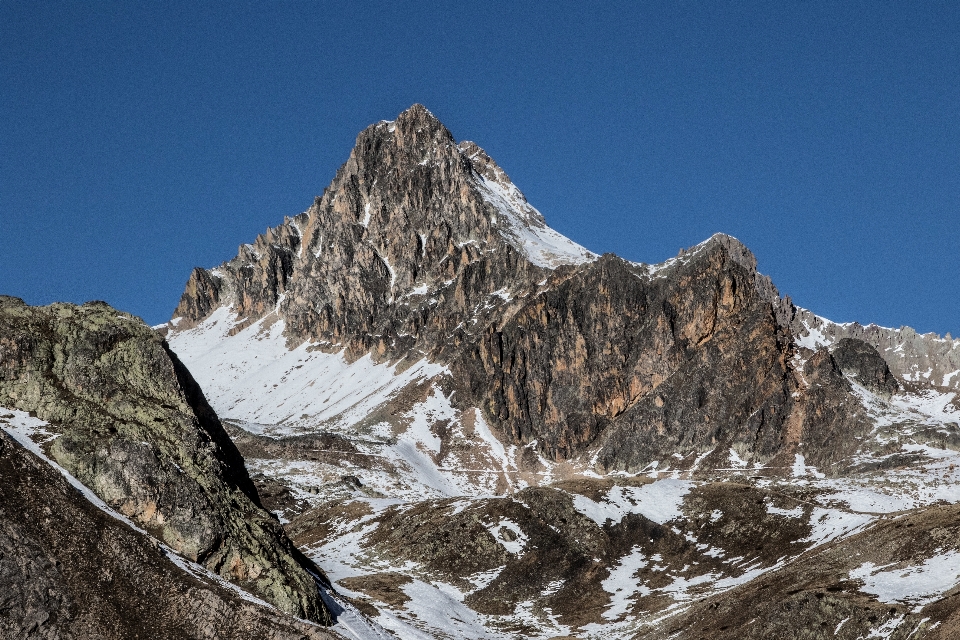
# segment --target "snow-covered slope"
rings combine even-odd
[[[294,451],[290,456],[247,458],[250,469],[289,486],[301,504],[315,507],[299,517],[304,507],[279,512],[292,523],[309,555],[322,565],[341,593],[345,622],[359,639],[386,631],[364,631],[360,611],[374,612],[375,626],[404,638],[514,638],[511,628],[524,628],[523,637],[627,638],[683,617],[698,603],[787,570],[805,554],[867,532],[878,523],[945,501],[960,502],[960,453],[937,442],[960,438],[952,392],[902,391],[886,400],[857,385],[854,389],[875,427],[852,462],[863,469],[843,479],[827,478],[797,457],[792,478],[756,478],[750,483],[766,497],[761,512],[771,535],[794,537],[774,559],[741,550],[732,540],[704,534],[698,522],[733,523],[739,516],[726,501],[701,505],[703,493],[716,491],[716,480],[746,481],[742,464],[714,472],[714,477],[697,477],[691,466],[665,461],[640,477],[618,476],[603,481],[587,469],[538,459],[536,469],[524,468],[521,450],[501,444],[477,411],[468,416],[451,405],[447,392],[450,370],[422,359],[414,363],[374,363],[367,355],[350,363],[328,346],[306,343],[290,348],[282,333],[283,321],[271,315],[236,332],[239,320],[227,310],[218,310],[197,327],[171,334],[171,346],[195,374],[221,417],[261,438],[286,439],[322,432],[333,433],[354,445],[351,451]],[[430,564],[387,552],[376,540],[404,514],[434,510],[440,520],[476,511],[490,536],[512,557],[523,558],[537,533],[530,523],[490,512],[489,500],[505,500],[527,510],[523,489],[558,481],[555,490],[568,495],[575,512],[598,531],[639,516],[668,528],[692,545],[698,560],[680,559],[641,541],[611,557],[595,589],[605,603],[592,621],[577,625],[545,603],[556,597],[563,580],[545,583],[539,596],[518,602],[509,615],[490,615],[469,607],[491,584],[504,579],[509,563],[472,575],[469,588],[430,568]],[[850,579],[861,581],[863,594],[916,607],[935,601],[957,583],[946,549],[898,571],[914,581],[898,590],[890,586],[893,573],[867,560],[850,567]],[[390,598],[367,585],[385,575],[404,576]],[[318,517],[325,518],[325,538],[304,544]],[[607,487],[584,491],[566,483],[578,477]],[[358,486],[343,483],[344,474],[358,478]],[[889,628],[910,623],[906,616]]]

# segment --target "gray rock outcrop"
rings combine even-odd
[[[308,569],[318,570],[290,544],[278,521],[262,508],[241,457],[189,373],[167,349],[165,342],[139,319],[97,302],[80,306],[62,304],[31,308],[16,298],[0,297],[0,407],[23,410],[51,423],[59,435],[48,448],[52,458],[105,501],[185,557],[200,564],[293,615],[317,621],[330,621]]]

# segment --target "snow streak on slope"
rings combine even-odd
[[[170,334],[170,346],[191,371],[219,416],[251,433],[274,438],[321,433],[334,433],[349,440],[349,450],[318,452],[307,459],[271,458],[246,460],[251,471],[283,479],[300,499],[314,504],[334,490],[342,493],[341,477],[347,472],[376,495],[408,500],[469,495],[491,495],[523,484],[513,460],[517,448],[505,449],[476,410],[461,415],[437,384],[451,373],[446,367],[422,360],[413,363],[377,364],[368,355],[348,363],[341,353],[330,353],[309,342],[288,350],[283,332],[284,322],[272,314],[230,336],[238,321],[229,309],[220,308],[195,328]],[[370,416],[387,405],[404,391],[408,400],[379,413],[390,420],[373,421]],[[458,446],[444,446],[454,440]]]
[[[555,268],[564,264],[580,264],[593,261],[597,256],[544,224],[542,215],[528,203],[518,189],[511,182],[505,185],[479,176],[476,183],[487,202],[494,206],[500,214],[502,221],[508,223],[505,235],[530,261],[539,266],[547,268]]]
[[[915,611],[922,609],[922,605],[931,603],[956,586],[960,580],[960,552],[950,551],[927,558],[922,564],[893,569],[875,566],[873,562],[867,562],[849,572],[850,578],[862,580],[864,584],[859,590],[875,595],[881,602],[892,603],[898,602],[917,606]]]
[[[209,583],[214,583],[233,592],[245,600],[268,608],[275,609],[272,605],[258,598],[202,566],[180,556],[165,544],[155,539],[146,531],[108,505],[98,496],[66,470],[45,454],[41,446],[60,436],[49,428],[51,425],[22,411],[0,407],[0,427],[23,447],[55,469],[89,502],[108,515],[141,534],[150,537],[151,543],[157,545],[171,562],[194,577]]]
[[[892,455],[911,455],[912,465],[856,472],[844,479],[822,477],[797,456],[797,476],[777,479],[746,479],[740,464],[718,472],[792,498],[781,507],[766,505],[767,512],[804,529],[790,554],[763,560],[718,546],[692,529],[689,496],[705,486],[683,470],[671,471],[668,478],[638,486],[613,485],[601,492],[570,495],[574,508],[599,528],[633,513],[642,515],[691,543],[699,560],[687,564],[636,545],[614,561],[600,587],[611,599],[599,609],[598,620],[571,631],[535,598],[518,602],[509,616],[484,616],[468,608],[466,599],[504,574],[503,567],[467,578],[475,589],[431,573],[424,565],[388,557],[373,541],[386,511],[426,509],[425,499],[456,498],[448,504],[461,511],[485,497],[509,495],[530,484],[546,484],[586,470],[541,460],[542,472],[520,472],[520,448],[501,444],[478,410],[457,408],[451,399],[448,369],[423,360],[407,365],[375,364],[368,356],[349,363],[328,344],[287,348],[281,321],[272,315],[229,336],[238,321],[229,310],[219,309],[197,328],[171,334],[171,345],[192,371],[220,416],[256,433],[275,438],[329,431],[348,440],[354,450],[312,450],[304,457],[247,458],[251,470],[281,480],[300,499],[312,505],[328,505],[336,497],[343,512],[329,521],[331,530],[303,549],[336,581],[394,572],[410,579],[400,588],[409,600],[396,604],[377,603],[376,623],[404,638],[517,638],[501,629],[526,626],[543,630],[537,637],[578,634],[582,637],[625,638],[686,610],[701,598],[740,586],[766,573],[789,566],[801,553],[853,536],[893,513],[931,504],[939,499],[960,501],[960,454],[931,439],[938,432],[947,440],[960,433],[952,393],[899,393],[887,402],[860,387],[854,387],[877,426],[852,464],[868,469]],[[517,520],[498,516],[484,526],[511,558],[520,559],[533,548]],[[919,583],[912,593],[951,582],[951,576],[933,576],[922,558],[905,571]],[[875,593],[887,578],[886,567],[864,567],[865,592]],[[360,479],[358,487],[342,480],[344,474]],[[666,460],[650,476],[663,478]],[[365,598],[362,592],[342,589],[347,596]],[[564,585],[551,583],[546,590],[553,594]]]

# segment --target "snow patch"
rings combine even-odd
[[[859,590],[874,595],[883,603],[901,603],[916,606],[915,611],[919,611],[924,605],[934,601],[960,583],[960,551],[950,551],[926,559],[922,564],[896,569],[889,569],[878,567],[872,562],[866,562],[849,573],[851,578],[861,580],[865,583]]]
[[[528,542],[528,538],[517,524],[507,519],[502,519],[498,524],[487,528],[493,536],[510,554],[518,555],[522,552]],[[505,531],[511,532],[507,535]]]
[[[608,577],[601,582],[602,589],[611,594],[611,603],[608,609],[603,612],[603,618],[609,620],[615,620],[626,614],[637,596],[647,596],[652,591],[635,576],[636,572],[648,564],[647,560],[640,547],[636,546],[631,549],[630,553],[622,558],[616,566],[611,568]]]
[[[600,502],[596,502],[585,496],[577,494],[573,495],[574,507],[581,513],[601,526],[609,519],[616,523],[629,513],[638,513],[659,524],[663,524],[681,516],[681,507],[684,497],[693,488],[693,482],[671,478],[661,480],[638,487],[614,486]]]
[[[227,333],[239,321],[229,309],[220,307],[194,329],[172,333],[168,338],[171,348],[187,366],[204,391],[209,402],[220,417],[240,422],[248,431],[273,436],[291,435],[348,426],[358,422],[408,384],[447,372],[446,367],[421,360],[398,373],[393,365],[374,363],[369,354],[348,363],[341,353],[325,353],[307,342],[291,350],[286,347],[283,321],[272,316],[262,319],[232,336]]]
[[[511,182],[504,185],[477,175],[476,184],[485,200],[495,208],[506,225],[505,237],[534,264],[541,267],[552,269],[565,264],[581,264],[594,261],[598,256],[545,225],[541,214],[528,203],[520,191]]]

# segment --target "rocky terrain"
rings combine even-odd
[[[960,577],[950,508],[959,499],[957,391],[960,341],[912,332],[832,323],[783,299],[743,244],[721,233],[659,265],[646,265],[592,253],[552,231],[494,161],[474,143],[457,141],[424,107],[419,105],[366,129],[333,181],[306,211],[268,230],[218,268],[194,270],[171,322],[160,330],[197,379],[244,456],[267,507],[280,516],[292,540],[329,573],[339,591],[388,634],[410,638],[947,637],[954,626],[952,595]]]
[[[264,510],[241,456],[193,378],[158,335],[137,318],[116,311],[104,303],[31,307],[14,298],[0,298],[0,407],[26,412],[49,425],[43,453],[108,505],[189,561],[197,563],[292,615],[320,622],[330,621],[312,575],[321,572],[293,546],[274,517]]]
[[[296,640],[330,638],[334,636],[313,625],[293,618],[223,582],[200,567],[184,561],[102,503],[98,505],[39,456],[39,446],[25,440],[34,453],[5,432],[9,430],[24,438],[26,432],[45,433],[48,439],[50,425],[23,412],[0,411],[0,500],[0,638],[110,639],[151,638],[263,638]]]
[[[743,243],[720,233],[656,266],[593,253],[550,229],[501,168],[475,143],[458,141],[425,107],[415,105],[397,117],[368,127],[327,189],[303,212],[271,228],[218,267],[194,269],[170,323],[153,329],[101,303],[32,308],[10,298],[0,300],[0,423],[5,432],[0,469],[15,480],[0,508],[38,517],[4,516],[0,580],[32,586],[0,603],[0,619],[14,634],[90,636],[94,619],[110,620],[108,638],[141,633],[137,615],[114,623],[139,581],[158,585],[159,635],[182,636],[320,637],[327,632],[296,618],[333,623],[331,633],[361,640],[388,638],[950,638],[958,634],[960,459],[960,341],[910,330],[833,323],[782,298]],[[126,540],[102,552],[110,583],[75,551],[105,530]],[[87,615],[77,608],[95,580],[111,585]],[[70,543],[65,541],[43,507],[77,521]]]

